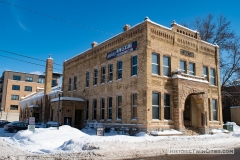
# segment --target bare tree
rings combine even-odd
[[[221,79],[221,85],[222,87],[238,78],[237,74],[239,71],[240,56],[239,52],[240,48],[240,39],[231,28],[231,21],[228,20],[225,16],[221,15],[219,15],[215,20],[213,14],[209,14],[203,18],[198,17],[193,21],[191,26],[199,31],[200,36],[202,40],[206,41],[213,44],[217,44],[220,48],[220,57]]]

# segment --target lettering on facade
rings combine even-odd
[[[107,54],[106,59],[109,60],[120,56],[129,52],[133,51],[137,49],[137,41],[135,41],[131,43],[117,49],[108,53]]]
[[[192,52],[191,52],[184,50],[181,49],[180,52],[181,54],[186,56],[193,57],[194,57],[194,53]]]

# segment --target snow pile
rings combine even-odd
[[[111,129],[109,133],[104,132],[104,136],[96,136],[96,130],[92,128],[86,128],[82,131],[65,125],[59,127],[59,131],[57,128],[36,128],[34,132],[26,130],[20,131],[13,136],[8,133],[12,137],[5,137],[0,138],[0,145],[2,144],[1,140],[11,144],[8,152],[5,147],[4,156],[8,155],[7,153],[15,155],[24,155],[28,154],[41,156],[58,155],[61,159],[65,155],[70,159],[79,158],[79,155],[83,156],[82,159],[100,159],[122,159],[163,155],[168,154],[169,149],[174,148],[188,148],[193,149],[212,148],[210,149],[219,148],[231,148],[240,146],[240,127],[233,123],[235,132],[231,133],[232,134],[219,133],[212,135],[188,136],[168,136],[179,132],[175,130],[167,130],[155,133],[157,134],[166,132],[167,136],[156,136],[148,135],[142,131],[134,136],[129,136]],[[14,154],[10,150],[15,147],[24,150]],[[3,132],[6,133],[3,129],[0,129],[0,137]]]
[[[227,122],[226,125],[233,125],[233,129],[234,133],[232,135],[236,137],[240,137],[240,126],[239,126],[234,122]]]
[[[173,129],[169,129],[171,130],[156,131],[153,131],[149,134],[156,136],[160,136],[175,135],[182,135],[183,133]]]
[[[229,131],[224,129],[211,129],[210,132],[211,134],[222,133],[229,133]]]
[[[36,128],[34,132],[27,130],[20,131],[13,136],[13,137],[9,139],[4,139],[8,142],[14,145],[18,144],[21,148],[25,149],[33,153],[48,153],[62,145],[65,141],[69,141],[73,138],[78,138],[86,137],[90,136],[82,132],[77,129],[65,125],[60,127],[58,131],[56,127],[44,128]]]

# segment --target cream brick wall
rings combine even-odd
[[[100,120],[100,99],[105,97],[105,108],[107,108],[107,99],[109,96],[113,97],[113,118],[110,122],[105,118],[104,122],[109,122],[116,123],[116,99],[117,95],[122,95],[123,102],[122,109],[122,119],[121,123],[128,123],[141,124],[149,129],[164,128],[175,128],[179,129],[184,128],[182,116],[185,100],[189,94],[195,93],[197,91],[204,91],[204,103],[202,112],[206,115],[208,120],[211,118],[209,112],[208,100],[213,98],[218,99],[218,109],[221,110],[221,105],[219,79],[219,55],[218,47],[201,41],[198,33],[175,24],[170,29],[145,21],[139,25],[71,59],[64,63],[63,90],[65,96],[82,97],[89,101],[89,116],[91,122],[92,112],[92,105],[93,99],[97,99],[97,120]],[[180,60],[185,60],[187,63],[187,71],[189,62],[195,63],[195,72],[196,76],[202,76],[202,65],[208,66],[208,73],[210,73],[210,68],[216,69],[216,78],[217,86],[212,86],[206,83],[194,82],[188,80],[174,79],[163,76],[163,56],[167,56],[171,57],[171,72],[180,67]],[[137,40],[138,44],[137,50],[131,52],[116,58],[110,60],[106,60],[107,53],[132,42]],[[160,120],[152,120],[152,92],[159,92],[160,96]],[[106,66],[106,72],[109,64],[113,64],[114,69],[112,82],[108,82],[104,84],[100,84],[101,66]],[[171,94],[171,120],[164,120],[164,103],[163,99],[164,93]],[[131,119],[131,97],[132,93],[138,93],[138,102],[137,121]],[[159,55],[160,59],[160,75],[152,75],[152,54],[153,52]],[[131,78],[131,56],[138,55],[138,75]],[[122,60],[123,64],[123,76],[122,80],[116,80],[116,69],[118,60]],[[68,91],[69,78],[72,78],[72,83],[75,75],[78,77],[77,90]],[[206,126],[200,126],[203,128],[208,128],[211,126],[221,126],[221,112],[219,112],[218,118],[218,122],[207,121]],[[98,69],[98,85],[93,87],[93,75],[94,69]],[[180,48],[194,53],[194,58],[180,54]],[[90,71],[90,86],[86,87],[86,71]],[[107,112],[104,113],[106,118]]]

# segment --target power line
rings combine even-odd
[[[28,9],[29,8],[24,8],[24,7],[13,4],[0,0],[0,2],[4,3],[8,5],[9,5],[25,10],[39,15],[50,18],[63,22],[73,25],[77,26],[91,30],[98,32],[104,33],[109,35],[113,35],[113,34],[103,31],[99,30],[86,26],[73,22],[69,21],[59,18],[45,14],[32,10]]]
[[[47,66],[43,65],[31,62],[18,59],[6,56],[0,54],[1,57],[3,57],[15,60],[27,63],[36,65],[45,67]],[[52,68],[56,70],[61,70],[62,72],[62,69]]]
[[[3,52],[16,55],[20,56],[31,59],[43,62],[45,62],[45,60],[43,60],[35,58],[28,56],[27,56],[20,54],[16,53],[3,50],[0,50],[0,52]],[[54,64],[61,66],[63,65],[55,63]]]

